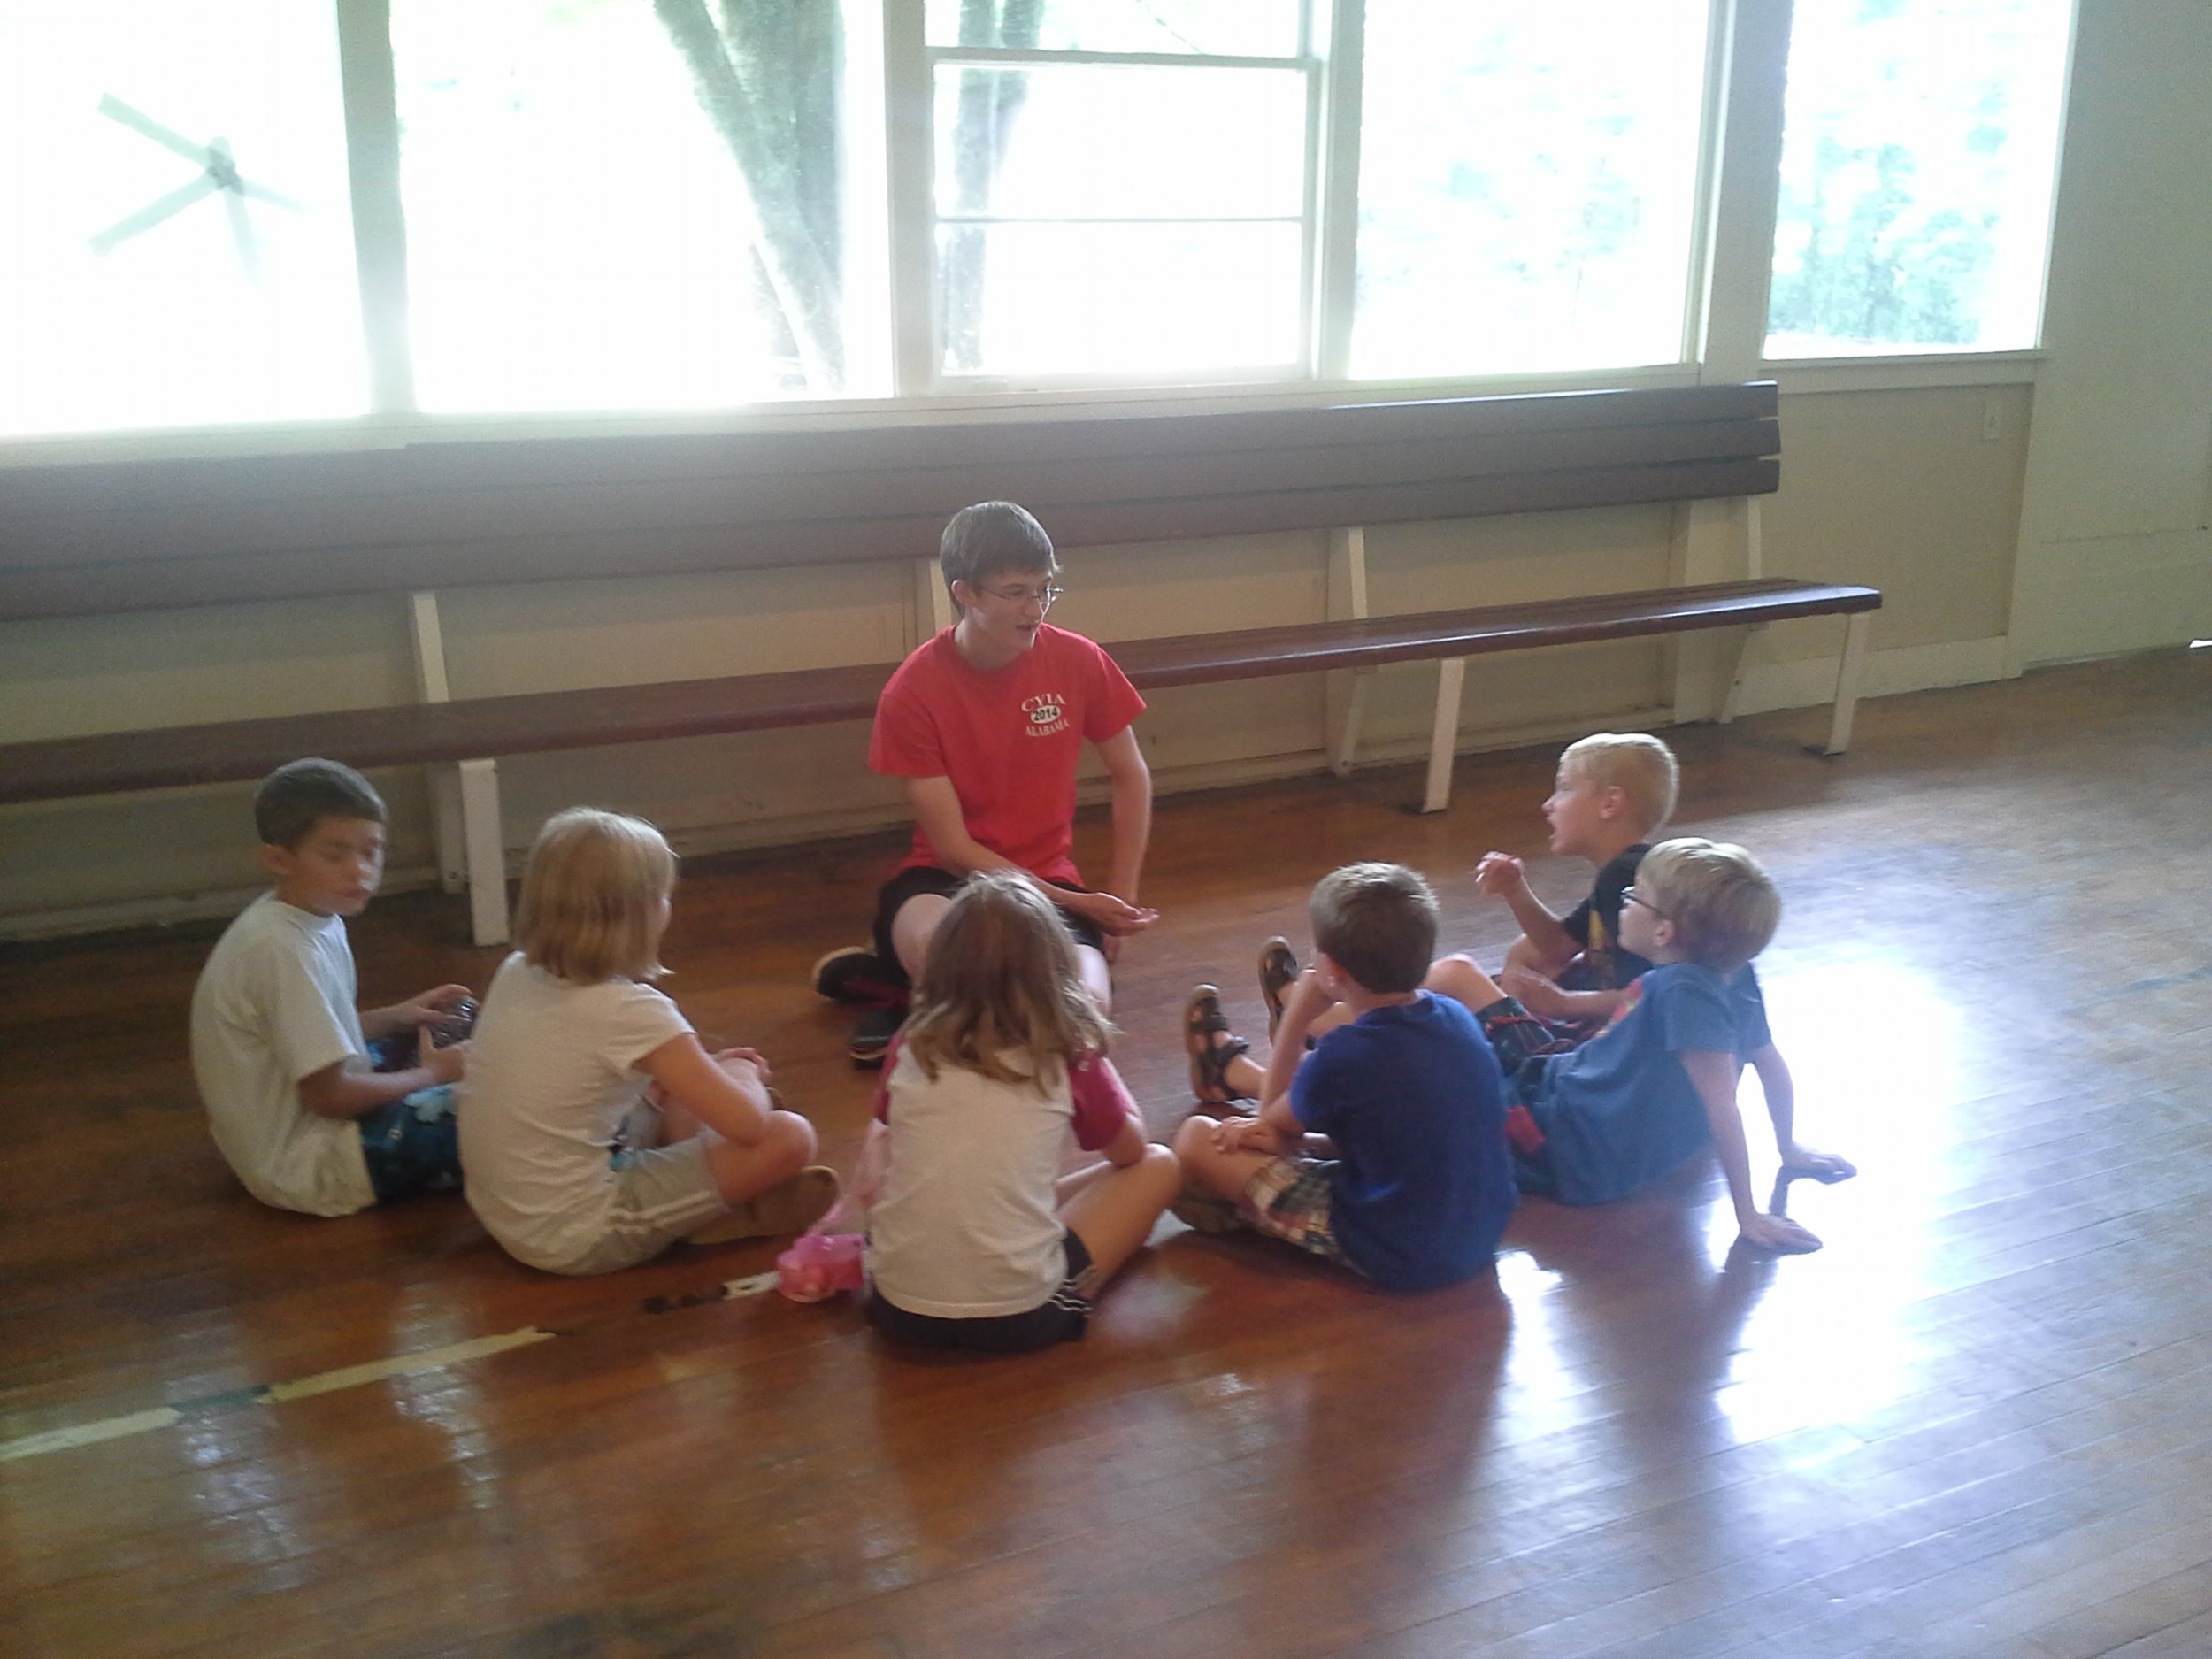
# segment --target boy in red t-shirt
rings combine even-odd
[[[1054,545],[1034,517],[1011,502],[985,502],[960,511],[941,538],[941,569],[961,618],[911,653],[888,682],[878,703],[869,757],[872,771],[904,779],[916,824],[911,850],[880,891],[872,947],[845,947],[816,964],[815,987],[825,996],[868,1004],[849,1050],[857,1064],[878,1065],[902,1015],[907,987],[925,962],[931,936],[963,879],[979,869],[1024,871],[1054,899],[1077,940],[1086,983],[1104,1010],[1111,1007],[1110,966],[1121,938],[1148,926],[1157,914],[1135,903],[1150,825],[1151,779],[1131,724],[1145,703],[1104,649],[1090,641],[1043,622],[1059,591]],[[1084,741],[1096,744],[1110,780],[1113,849],[1106,888],[1086,889],[1071,854],[1077,765]]]

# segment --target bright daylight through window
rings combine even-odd
[[[1775,359],[2031,348],[2037,344],[2073,0],[1795,0],[1786,107],[1786,131],[1766,356]]]
[[[294,420],[358,414],[367,408],[335,35],[329,12],[296,0],[111,0],[99,6],[0,1],[0,434]]]
[[[356,418],[728,410],[773,402],[964,396],[1002,390],[1460,383],[1530,373],[1593,377],[1689,363],[1700,335],[1716,180],[1731,176],[1718,28],[1741,12],[1717,0],[114,0],[99,6],[0,0],[0,140],[19,161],[0,175],[12,257],[0,266],[0,436],[309,423]],[[1767,350],[1777,358],[2014,349],[2036,343],[2071,0],[1795,0],[1786,101]],[[1756,296],[1736,288],[1734,338],[1755,337]],[[1763,207],[1729,219],[1764,242]]]
[[[1367,9],[1359,190],[1357,307],[1350,367],[1361,378],[1486,374],[1670,363],[1681,359],[1690,282],[1706,61],[1707,0],[1591,0],[1568,6],[1474,0],[1460,5],[1371,5]]]

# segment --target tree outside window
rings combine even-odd
[[[1771,358],[2027,349],[2037,343],[2071,0],[1796,0],[1789,64],[1785,141],[1766,353]]]

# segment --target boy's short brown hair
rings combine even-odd
[[[1676,806],[1678,787],[1678,765],[1668,745],[1652,734],[1599,733],[1578,741],[1563,749],[1559,764],[1563,769],[1572,767],[1584,778],[1601,786],[1622,789],[1642,834],[1647,835],[1671,818]]]
[[[1432,890],[1420,873],[1400,864],[1372,862],[1345,865],[1322,879],[1310,895],[1310,912],[1316,948],[1365,990],[1378,994],[1400,994],[1418,989],[1434,956],[1440,911]]]
[[[1638,895],[1674,926],[1676,941],[1685,958],[1717,972],[1728,973],[1753,960],[1770,941],[1778,925],[1782,907],[1776,886],[1758,862],[1741,846],[1686,836],[1663,841],[1647,853],[1638,865],[1633,884]]]
[[[1052,541],[1034,516],[1015,503],[993,500],[967,506],[953,516],[941,536],[940,569],[949,591],[955,582],[966,581],[972,588],[986,579],[1005,572],[1033,573],[1051,577],[1058,569]]]
[[[369,820],[381,825],[388,821],[388,809],[380,794],[358,772],[336,761],[310,757],[286,764],[267,776],[258,787],[254,802],[255,824],[261,843],[292,850],[324,818]]]

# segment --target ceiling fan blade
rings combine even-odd
[[[245,196],[264,203],[296,212],[304,212],[308,211],[303,203],[271,188],[241,179],[239,190]]]
[[[130,215],[88,239],[88,245],[95,254],[105,255],[119,243],[155,227],[196,200],[220,188],[211,177],[204,175]]]
[[[134,130],[203,167],[210,165],[211,157],[207,149],[188,140],[110,95],[104,95],[97,107],[98,112]]]
[[[225,191],[224,199],[232,234],[242,273],[249,283],[257,285],[260,280],[260,268],[257,242],[248,207],[242,195],[236,192]]]

